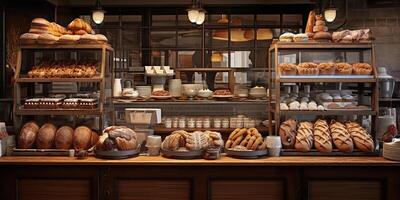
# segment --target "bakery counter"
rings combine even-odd
[[[81,159],[66,157],[24,157],[0,157],[0,199],[79,199],[175,199],[212,200],[227,199],[323,199],[400,199],[400,162],[386,160],[380,157],[269,157],[253,160],[247,160],[225,157],[212,161],[199,159],[191,160],[179,160],[156,157],[141,156],[123,160],[103,160],[92,157]]]

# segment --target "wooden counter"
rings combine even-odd
[[[157,200],[220,200],[224,199],[235,200],[249,199],[253,200],[278,199],[306,199],[329,200],[338,199],[342,200],[351,199],[373,200],[380,199],[400,200],[400,162],[390,161],[380,157],[269,157],[253,160],[247,160],[224,157],[218,160],[211,161],[199,159],[193,160],[179,160],[156,157],[143,156],[122,160],[103,160],[91,157],[82,160],[68,157],[24,157],[0,157],[0,199],[41,200],[55,199],[60,200],[68,199],[81,200],[97,199],[106,200],[112,199]]]
[[[120,160],[108,160],[100,159],[90,156],[84,159],[80,159],[68,157],[44,156],[15,156],[11,157],[0,157],[0,165],[76,165],[104,165],[109,166],[113,165],[156,166],[218,166],[368,166],[396,166],[400,167],[400,162],[387,160],[382,157],[338,157],[316,156],[292,156],[272,157],[268,157],[257,159],[240,159],[224,156],[220,159],[216,160],[206,160],[202,159],[184,160],[166,158],[159,156],[155,157],[147,156],[142,156]]]

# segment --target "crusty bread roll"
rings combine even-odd
[[[18,147],[22,149],[28,149],[33,148],[37,135],[37,134],[39,130],[39,126],[34,122],[27,122],[22,128],[19,135],[18,142]]]
[[[54,35],[45,33],[46,34],[40,34],[38,38],[38,43],[43,44],[53,44],[59,40],[59,37],[55,36]]]
[[[38,133],[36,140],[36,147],[39,149],[49,149],[53,148],[55,136],[57,129],[54,125],[50,123],[45,123],[47,124],[42,125],[39,130]]]
[[[362,151],[366,152],[370,152],[374,151],[374,143],[372,138],[370,134],[362,127],[358,123],[354,122],[348,122],[347,124],[346,122],[346,127],[350,134],[355,146]]]
[[[42,34],[48,34],[49,32],[49,30],[45,29],[41,29],[32,27],[32,28],[29,29],[29,33]]]
[[[295,146],[296,150],[302,152],[306,152],[310,151],[313,145],[313,139],[314,141],[313,134],[313,124],[309,122],[300,122],[299,125],[299,127],[297,131]]]
[[[332,150],[332,140],[329,128],[329,126],[326,120],[324,120],[318,119],[314,124],[314,145],[317,150],[321,152],[331,152]]]
[[[335,145],[340,151],[345,152],[352,152],[353,150],[353,142],[351,136],[344,125],[342,123],[338,122],[332,121],[330,125],[330,129],[332,136],[333,141]]]
[[[91,137],[92,133],[91,129],[85,126],[80,126],[76,128],[74,132],[73,146],[75,150],[86,150],[89,148],[90,144]]]
[[[20,43],[23,44],[34,44],[36,43],[39,36],[38,34],[32,33],[25,33],[21,35],[20,38]]]
[[[72,147],[74,130],[71,127],[67,126],[62,126],[57,130],[55,138],[55,145],[56,149],[69,149]]]
[[[80,43],[97,43],[98,41],[96,35],[88,34],[84,34],[83,36],[82,34],[79,40]]]
[[[58,43],[65,44],[70,44],[77,43],[79,41],[80,37],[80,35],[75,35],[65,34],[67,35],[63,35],[59,38]]]
[[[31,23],[31,26],[43,27],[47,27],[50,26],[51,23],[50,22],[43,18],[34,18]]]

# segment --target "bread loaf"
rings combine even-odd
[[[91,139],[92,131],[88,127],[84,126],[80,126],[76,128],[74,132],[73,146],[75,150],[86,150],[89,148]]]
[[[67,126],[61,126],[57,131],[55,137],[55,145],[56,149],[69,149],[72,147],[74,131],[71,127]]]
[[[90,147],[90,148],[94,146],[95,146],[99,139],[99,136],[97,132],[93,131],[91,132]]]
[[[317,150],[321,152],[331,152],[332,150],[332,140],[329,128],[329,126],[326,120],[322,120],[320,119],[316,121],[314,125],[314,145]]]
[[[297,131],[295,146],[295,147],[297,151],[306,152],[310,151],[313,145],[313,124],[309,122],[301,122],[300,124],[299,122],[299,127]]]
[[[42,125],[38,132],[37,138],[36,141],[36,147],[39,149],[49,149],[53,148],[55,136],[57,129],[54,125],[50,123],[45,123],[47,124]]]
[[[346,122],[346,127],[348,130],[353,140],[355,146],[360,150],[366,152],[370,152],[374,151],[374,143],[371,136],[368,134],[366,130],[357,123],[355,122],[348,122],[347,124]]]
[[[138,148],[137,134],[131,129],[127,127],[123,126],[111,126],[103,130],[103,134],[108,134],[108,139],[114,144],[114,148],[118,149],[119,150],[133,150],[137,148]]]
[[[342,123],[338,122],[332,121],[330,125],[330,130],[332,135],[333,141],[335,145],[340,151],[345,152],[352,152],[353,150],[353,142],[351,137],[346,128]]]
[[[18,142],[18,147],[22,149],[28,149],[33,148],[34,143],[36,139],[38,131],[39,131],[39,126],[34,122],[27,122],[22,128],[19,135]]]
[[[21,35],[20,38],[20,43],[23,44],[34,44],[36,43],[39,36],[38,34],[32,33],[25,33]]]
[[[313,28],[315,24],[315,11],[313,10],[309,12],[307,23],[305,31],[305,33],[311,33],[313,32]]]
[[[282,142],[282,146],[285,148],[289,148],[290,149],[294,148],[295,143],[296,139],[296,134],[297,122],[294,120],[293,119],[289,119],[289,120],[284,121],[280,126],[279,134]]]

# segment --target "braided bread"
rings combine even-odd
[[[301,122],[300,124],[299,122],[299,127],[297,133],[295,145],[296,150],[303,152],[307,152],[310,151],[313,145],[313,124],[309,122]]]
[[[314,127],[314,145],[317,150],[321,152],[331,152],[332,150],[332,139],[330,133],[329,126],[326,120],[323,120],[319,119],[315,122]]]
[[[238,128],[233,131],[230,135],[227,142],[226,141],[225,148],[228,149],[233,149],[241,151],[247,151],[262,150],[266,149],[266,143],[261,135],[256,128],[252,128],[246,129],[247,128],[240,129]]]
[[[285,121],[280,125],[280,127],[279,134],[281,138],[282,144],[284,148],[294,148],[295,141],[296,135],[296,130],[297,124],[296,120],[290,119]]]
[[[340,151],[345,152],[352,152],[353,150],[353,142],[351,136],[344,125],[342,123],[338,122],[332,121],[330,125],[330,130],[332,135],[333,141],[335,145]]]
[[[346,128],[347,128],[350,134],[355,146],[362,151],[367,152],[372,152],[374,149],[374,143],[372,138],[365,129],[355,122],[347,122],[346,124]]]

